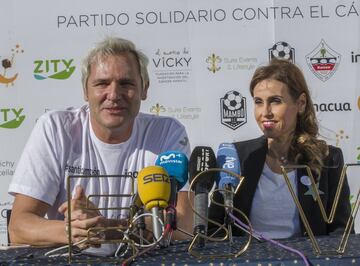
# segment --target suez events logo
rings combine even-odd
[[[211,72],[215,74],[217,72],[221,70],[233,71],[242,70],[252,70],[256,68],[258,61],[258,59],[254,57],[237,56],[231,55],[233,56],[221,56],[217,55],[213,53],[207,57],[205,61],[207,64],[207,69]]]
[[[164,113],[166,115],[174,117],[177,119],[182,120],[196,120],[200,118],[201,111],[201,107],[180,106],[165,106],[159,103],[156,103],[156,104],[150,107],[150,112],[157,115],[160,115],[160,113]]]
[[[220,98],[220,110],[221,124],[226,126],[233,130],[235,130],[243,125],[247,122],[247,115],[246,98],[241,95],[238,91],[232,90],[225,93],[224,97]]]
[[[0,108],[0,128],[10,129],[14,129],[19,127],[21,125],[25,118],[25,115],[22,114],[23,110],[23,108]]]
[[[1,65],[3,69],[3,70],[0,74],[0,84],[5,84],[6,88],[10,85],[14,86],[14,82],[17,78],[19,73],[13,73],[13,69],[15,62],[15,60],[19,54],[24,53],[24,50],[20,47],[19,43],[18,45],[17,43],[13,49],[11,49],[11,54],[9,55],[4,55],[0,54]]]
[[[309,68],[314,75],[322,81],[325,82],[333,76],[337,69],[340,63],[341,55],[333,49],[322,39],[318,45],[309,53],[305,56],[306,62]],[[283,41],[281,41],[274,44],[269,50],[269,60],[275,58],[287,60],[292,61],[290,62],[295,63],[295,49],[291,45]],[[356,55],[352,54],[352,61],[357,61]]]
[[[69,78],[73,73],[75,69],[75,66],[72,66],[74,59],[53,59],[47,60],[49,59],[45,60],[35,60],[34,63],[34,70],[33,72],[35,79],[40,80],[44,80],[49,78],[51,79],[64,80]]]

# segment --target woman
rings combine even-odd
[[[325,141],[318,139],[318,127],[315,112],[306,82],[302,73],[294,64],[283,60],[272,60],[269,65],[258,68],[255,72],[250,85],[250,92],[254,102],[254,110],[255,118],[264,135],[255,139],[234,143],[241,163],[241,172],[245,179],[239,191],[234,197],[234,207],[240,209],[249,217],[254,230],[273,238],[284,238],[305,235],[305,229],[281,171],[281,165],[305,164],[309,166],[317,183],[326,212],[328,216],[333,202],[343,164],[343,156],[340,149],[332,146],[328,146]],[[349,197],[349,187],[346,179],[341,193],[339,203],[333,223],[327,224],[322,217],[317,203],[314,199],[310,184],[305,169],[289,169],[287,174],[302,206],[311,227],[315,235],[325,235],[337,230],[342,233],[351,212]],[[223,224],[225,214],[224,208],[211,204],[208,217]],[[233,227],[233,235],[240,235],[241,231],[237,227]],[[214,226],[210,222],[209,227],[210,233],[214,231]],[[222,200],[220,194],[216,193],[215,200]]]

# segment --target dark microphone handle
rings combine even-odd
[[[204,235],[207,235],[207,221],[203,218],[198,215],[199,214],[204,217],[208,218],[208,192],[206,188],[196,185],[195,188],[194,204],[195,210],[198,214],[194,214],[194,235],[200,233]],[[201,247],[200,248],[205,246],[205,240],[203,237],[199,237],[197,243],[196,242],[197,247]]]
[[[177,216],[176,211],[176,207],[172,205],[169,205],[166,209],[166,224],[170,225],[170,226],[172,230],[176,230],[177,229],[177,225],[176,216]]]
[[[194,202],[194,207],[196,212],[202,216],[200,217],[199,215],[195,214],[194,215],[194,232],[196,227],[204,227],[205,231],[207,228],[207,222],[206,220],[202,218],[203,217],[209,217],[208,216],[208,194],[206,193],[197,193],[197,195],[195,191]]]
[[[224,188],[225,191],[223,191],[224,203],[227,207],[226,208],[226,212],[228,213],[232,213],[233,205],[233,193],[234,189],[231,184],[226,184]]]
[[[143,215],[142,217],[141,217],[137,220],[136,227],[139,229],[144,230],[146,229],[145,218]],[[143,208],[140,208],[140,210],[138,212],[139,215],[142,215],[144,212]]]

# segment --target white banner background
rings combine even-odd
[[[38,117],[48,110],[83,105],[80,75],[80,62],[88,50],[106,35],[114,35],[130,39],[150,57],[149,69],[151,82],[148,99],[142,104],[142,111],[174,116],[186,126],[190,139],[191,146],[204,145],[212,146],[216,152],[219,143],[252,138],[261,134],[253,118],[253,106],[248,89],[250,79],[256,67],[269,62],[269,49],[276,43],[282,41],[288,43],[295,51],[295,63],[303,70],[318,110],[317,114],[320,121],[321,133],[328,143],[342,148],[346,162],[360,162],[359,112],[360,106],[360,47],[359,43],[360,1],[331,1],[327,0],[299,1],[215,1],[201,0],[197,1],[153,0],[124,1],[108,0],[103,2],[83,0],[74,1],[66,0],[59,2],[40,0],[26,1],[8,0],[2,2],[0,13],[0,62],[0,123],[0,210],[11,208],[13,198],[7,195],[7,188],[24,145]],[[246,99],[247,122],[235,129],[222,125],[220,99],[231,90],[239,91]],[[338,55],[336,69],[326,81],[321,80],[310,70],[305,57],[316,49],[322,40],[326,43],[327,52],[335,51]],[[76,70],[68,77],[61,80],[48,77],[66,69],[63,60]],[[360,171],[355,169],[349,178],[352,194],[356,196],[360,183],[357,177]],[[6,218],[0,217],[0,243],[6,243]],[[360,218],[356,217],[356,231],[360,230]],[[43,76],[42,80],[36,79],[34,73]],[[15,76],[12,84],[5,80]],[[213,66],[210,57],[214,54]],[[6,124],[14,119],[13,124]]]

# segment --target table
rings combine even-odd
[[[253,239],[249,248],[242,256],[234,259],[204,259],[200,260],[188,254],[187,250],[189,245],[189,241],[178,241],[166,248],[153,250],[147,254],[144,254],[130,265],[169,265],[173,266],[184,265],[229,265],[233,266],[242,264],[250,266],[299,265],[305,265],[299,255],[286,251],[267,242],[260,242]],[[290,246],[303,252],[308,258],[312,265],[360,265],[360,234],[350,236],[346,250],[343,255],[314,255],[309,238],[296,238],[279,241],[283,244]],[[53,258],[45,257],[44,253],[50,250],[49,248],[34,248],[29,248],[13,249],[5,251],[0,251],[0,266],[11,265],[64,265],[69,262],[66,257],[59,257]],[[71,265],[120,265],[122,261],[117,258],[92,257],[84,255],[74,256],[74,263]],[[322,250],[336,250],[340,237],[330,236],[317,237],[319,245]],[[205,252],[216,254],[222,253],[228,249],[228,242],[212,242],[206,244]],[[242,243],[244,238],[234,238],[236,244]]]

